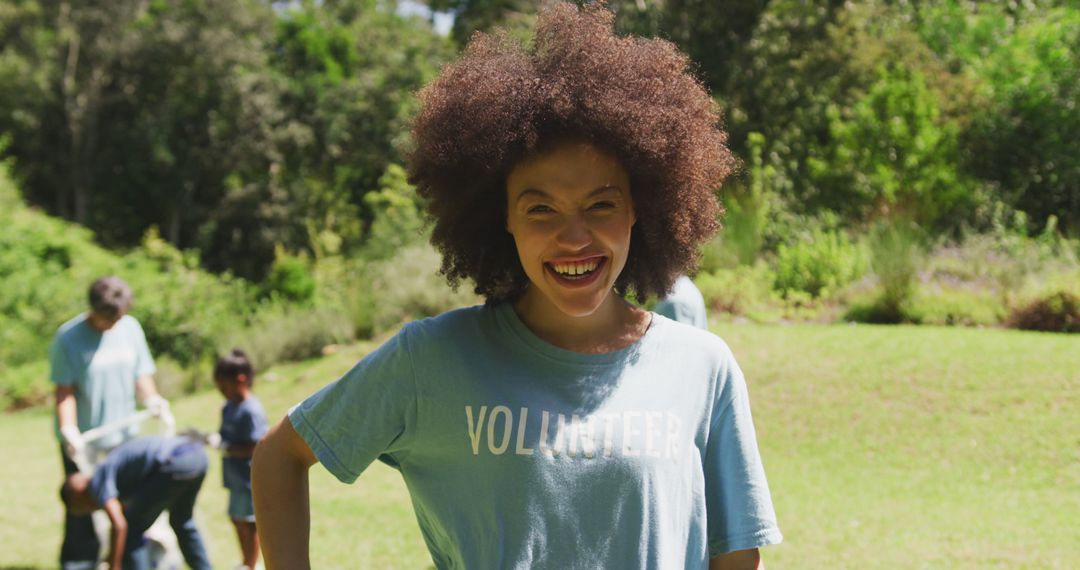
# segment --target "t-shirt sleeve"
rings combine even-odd
[[[136,378],[156,373],[156,367],[147,343],[144,331],[138,321],[134,321],[135,329],[134,339],[136,355]]]
[[[414,371],[408,347],[408,326],[382,346],[364,358],[340,379],[328,385],[290,410],[289,419],[297,433],[305,440],[319,461],[339,480],[351,484],[379,455],[388,454],[399,460],[407,453],[415,424],[416,398]]]
[[[710,557],[728,552],[749,549],[782,542],[782,536],[778,527],[772,501],[758,449],[745,379],[733,357],[728,352],[727,361],[721,373],[718,396],[704,460]]]
[[[118,490],[116,485],[117,469],[117,463],[112,461],[107,460],[95,469],[89,485],[89,491],[99,505],[102,505],[110,499],[118,497]]]
[[[50,362],[50,380],[55,384],[59,386],[68,386],[73,385],[75,380],[74,375],[71,369],[70,362],[59,338],[56,338],[50,346],[49,358]]]

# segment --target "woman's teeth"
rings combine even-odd
[[[599,265],[599,259],[576,263],[551,263],[554,270],[561,275],[571,277],[584,275],[590,273]]]

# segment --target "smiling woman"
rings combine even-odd
[[[293,408],[257,449],[252,468],[256,513],[268,568],[307,568],[307,494],[307,469],[317,461],[343,482],[351,482],[376,459],[402,472],[434,564],[439,568],[759,568],[758,548],[781,541],[755,438],[745,381],[727,346],[712,334],[642,310],[623,297],[666,293],[678,274],[692,270],[700,243],[714,233],[719,208],[713,194],[732,164],[710,97],[685,70],[688,61],[667,42],[615,37],[607,10],[560,4],[541,13],[532,49],[515,46],[503,37],[475,37],[463,57],[424,90],[413,131],[416,146],[410,161],[411,179],[426,198],[434,222],[433,241],[443,255],[443,271],[452,283],[470,278],[487,303],[411,324],[343,376]]]

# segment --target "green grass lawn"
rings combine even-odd
[[[769,568],[1072,568],[1080,558],[1080,337],[1011,331],[920,327],[828,326],[772,326],[714,323],[714,329],[730,343],[748,378],[759,438],[785,543],[764,551]],[[312,555],[315,568],[430,568],[405,489],[396,473],[378,463],[353,486],[342,485],[317,466],[312,475]],[[0,568],[54,568],[63,511],[56,497],[61,471],[47,409],[0,417],[0,489],[6,505],[0,516]],[[360,345],[323,359],[277,368],[259,378],[256,390],[274,420],[290,406],[345,370],[372,345]],[[220,484],[220,461],[215,457],[199,503],[198,520],[206,532],[215,567],[229,568],[240,559],[233,532],[225,515],[226,495]],[[180,425],[216,428],[221,401],[216,393],[205,393],[173,403]]]

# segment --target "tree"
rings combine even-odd
[[[10,10],[21,29],[5,47],[47,75],[38,100],[5,102],[14,116],[32,118],[7,125],[13,134],[11,147],[31,201],[94,229],[106,244],[135,244],[150,225],[160,225],[170,243],[190,247],[200,220],[222,195],[224,178],[235,172],[255,173],[266,170],[269,149],[266,125],[272,124],[274,95],[264,79],[265,44],[274,12],[257,0],[224,3],[187,0],[119,0],[100,3],[76,3],[65,1],[21,2]]]
[[[535,19],[537,3],[526,0],[428,0],[427,4],[434,10],[454,13],[455,17],[451,34],[458,46],[464,47],[471,36],[476,32],[488,32],[497,26],[512,31],[521,38],[531,37],[531,32]]]
[[[440,66],[452,57],[452,47],[422,20],[403,18],[379,8],[375,2],[352,2],[345,6],[338,4],[331,10],[312,5],[287,11],[280,19],[273,66],[285,87],[281,105],[289,118],[279,145],[284,159],[279,183],[296,207],[296,218],[302,220],[312,242],[327,231],[337,234],[344,250],[358,246],[365,236],[361,219],[369,224],[373,213],[363,196],[380,188],[380,179],[390,164],[402,162],[408,139],[408,121],[417,108],[414,93],[435,76]]]
[[[857,221],[897,217],[917,222],[927,227],[952,223],[966,211],[970,211],[972,184],[960,174],[956,125],[942,122],[936,98],[919,72],[900,66],[883,65],[879,70],[879,78],[855,104],[843,110],[836,106],[828,107],[830,144],[823,154],[825,158],[810,157],[807,165],[818,186],[828,189],[825,205]]]
[[[975,117],[963,138],[970,167],[975,175],[991,183],[1006,203],[1029,214],[1029,219],[1038,227],[1044,226],[1053,215],[1059,219],[1061,229],[1068,233],[1080,233],[1080,156],[1076,151],[1077,134],[1080,129],[1080,11],[1059,9],[1046,12],[1036,19],[1022,25],[990,56],[972,63],[985,82],[980,94],[988,111]]]

